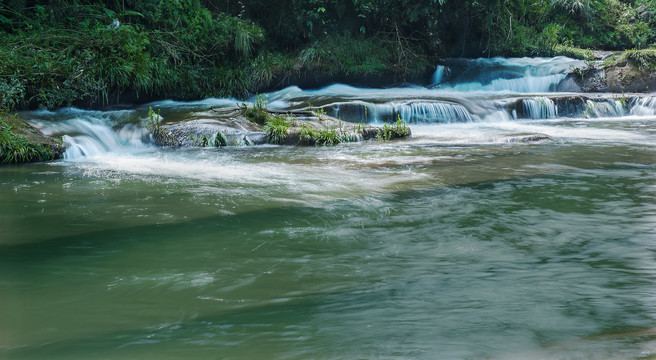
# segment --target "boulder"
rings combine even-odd
[[[304,146],[333,145],[344,142],[356,142],[376,139],[391,140],[411,136],[410,128],[404,123],[380,126],[373,126],[342,121],[322,113],[306,112],[289,113],[278,111],[269,111],[269,117],[276,120],[267,125],[261,126],[245,118],[243,109],[234,109],[230,111],[218,111],[216,117],[208,117],[193,119],[172,124],[164,124],[153,130],[153,134],[156,144],[163,146],[202,147],[242,146],[259,145],[267,143],[283,145],[299,145]]]

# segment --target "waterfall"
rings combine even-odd
[[[630,114],[637,116],[656,116],[656,97],[646,97],[644,98],[637,98],[631,101],[631,109]]]
[[[524,113],[528,118],[533,119],[552,119],[558,117],[558,109],[554,102],[550,99],[545,97],[535,97],[537,98],[523,99],[522,104]]]
[[[96,156],[107,153],[120,153],[127,152],[148,147],[151,140],[150,132],[141,125],[141,119],[135,117],[135,113],[131,111],[89,111],[69,108],[42,114],[49,117],[63,117],[62,121],[48,122],[32,119],[45,135],[55,137],[62,137],[66,150],[63,158],[69,160]]]
[[[501,92],[503,91],[521,93],[533,93],[554,92],[562,80],[566,78],[566,74],[555,74],[552,75],[536,77],[532,76],[528,76],[511,79],[496,79],[486,83],[477,82],[461,83],[453,85],[451,89],[458,91],[480,91]]]
[[[432,80],[432,85],[437,85],[441,83],[444,75],[445,69],[445,67],[441,65],[436,66],[436,70],[433,75]]]
[[[620,100],[612,99],[605,100],[597,101],[591,100],[587,100],[583,116],[587,117],[620,117],[625,115],[624,104]]]
[[[473,122],[474,119],[467,109],[460,104],[438,101],[398,102],[379,104],[370,103],[359,101],[335,104],[329,108],[330,114],[345,121],[354,122],[387,122],[396,121],[399,116],[408,123],[460,123]]]
[[[582,61],[561,57],[554,58],[512,58],[474,59],[449,59],[445,61],[452,73],[458,74],[450,79],[448,84],[454,91],[490,91],[497,92],[502,91],[524,93],[555,92],[560,84],[566,77],[572,67],[581,66]]]
[[[85,123],[81,121],[76,121],[77,127],[73,133],[76,135],[66,135],[62,137],[67,150],[64,154],[64,159],[76,159],[84,157],[90,157],[112,152],[125,152],[133,149],[146,147],[149,139],[149,132],[143,128],[133,124],[126,125],[116,131],[107,125]]]
[[[470,113],[462,105],[444,102],[422,102],[424,101],[394,105],[394,113],[397,114],[408,123],[462,123],[474,121]]]

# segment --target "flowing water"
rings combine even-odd
[[[189,103],[165,101],[138,107],[92,111],[72,109],[26,112],[20,115],[47,133],[63,136],[68,148],[65,159],[53,163],[0,167],[0,359],[656,359],[656,96],[562,93],[564,74],[575,60],[557,58],[453,61],[439,68],[430,85],[391,89],[366,89],[337,85],[311,91],[292,87],[267,95],[271,107],[298,109],[313,106],[348,121],[377,123],[402,117],[412,126],[412,139],[311,148],[267,146],[177,149],[155,147],[145,127],[148,106],[160,109],[166,123],[211,115],[209,108],[233,106],[234,99],[210,99]]]

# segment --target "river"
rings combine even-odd
[[[157,148],[144,128],[149,107],[160,110],[166,123],[212,115],[210,108],[234,106],[235,99],[210,99],[194,102],[167,101],[98,111],[75,109],[24,112],[19,115],[50,134],[62,135],[68,148],[63,161],[0,167],[0,359],[644,359],[656,357],[656,95],[580,94],[563,89],[566,70],[581,63],[567,58],[460,60],[438,67],[430,84],[391,89],[364,89],[339,84],[311,91],[292,87],[268,94],[269,106],[282,109],[320,108],[347,121],[366,121],[373,125],[402,116],[412,127],[411,140],[343,144],[333,147],[246,146],[222,148]]]

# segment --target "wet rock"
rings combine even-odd
[[[234,119],[200,119],[169,125],[163,125],[155,136],[156,141],[159,145],[170,146],[182,146],[186,147],[199,146],[214,146],[218,147],[225,146],[259,145],[265,143],[264,133],[257,127],[245,119],[232,118]]]
[[[575,74],[569,74],[564,80],[560,82],[556,90],[558,92],[579,92],[581,91],[581,87],[575,78]]]
[[[327,115],[301,112],[297,113],[288,113],[271,110],[270,115],[277,118],[281,125],[272,130],[254,123],[247,119],[238,111],[227,111],[214,118],[204,118],[163,125],[152,132],[156,143],[161,146],[202,147],[242,146],[259,145],[267,143],[286,145],[303,145],[307,146],[324,145],[333,145],[344,142],[353,142],[377,139],[390,140],[412,136],[410,130],[406,125],[387,125],[379,127],[346,122]]]
[[[506,141],[510,143],[530,143],[543,141],[552,139],[551,137],[545,134],[535,133],[534,134],[528,133],[519,133],[517,134],[510,134],[506,137]]]
[[[568,75],[580,88],[580,92],[616,92],[620,93],[631,92],[652,92],[656,87],[656,71],[652,69],[639,69],[636,65],[629,61],[623,60],[619,60],[612,63],[604,65],[600,64],[584,69],[577,69]]]
[[[24,137],[30,142],[43,145],[49,148],[54,154],[54,159],[58,159],[62,157],[66,149],[61,140],[62,139],[50,137],[45,135],[36,127],[16,116],[10,116],[5,118],[16,135]]]

